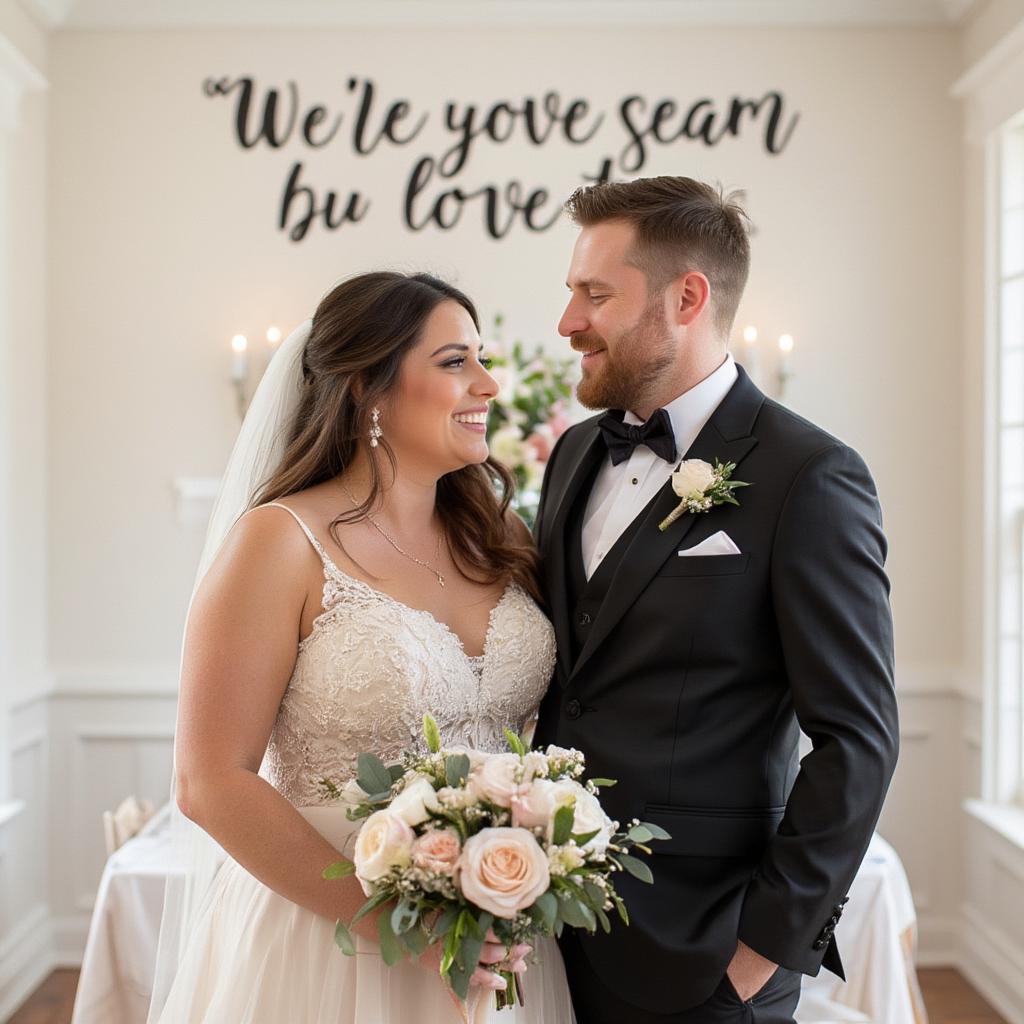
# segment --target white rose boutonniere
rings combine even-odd
[[[732,471],[736,468],[735,463],[723,464],[716,459],[714,467],[700,459],[683,460],[672,475],[671,480],[674,492],[681,498],[680,504],[658,525],[663,532],[685,512],[693,514],[710,511],[715,506],[726,503],[738,506],[738,502],[732,493],[735,488],[750,486],[745,482],[730,479]]]

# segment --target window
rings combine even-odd
[[[996,325],[990,340],[989,432],[986,441],[990,495],[988,522],[994,545],[990,555],[996,581],[993,613],[987,634],[991,641],[987,709],[991,749],[986,764],[986,796],[1001,803],[1024,801],[1024,641],[1024,539],[1024,116],[1003,127],[994,143],[994,202],[990,208],[997,241],[991,249],[993,290],[990,322]]]

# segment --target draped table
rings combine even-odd
[[[873,1024],[927,1024],[913,965],[916,918],[904,868],[892,847],[876,834],[850,892],[850,900],[835,932],[849,983],[845,984],[824,969],[817,978],[805,978],[797,1016],[797,1024],[838,1024],[842,1022],[869,1022]],[[175,870],[169,832],[169,807],[163,807],[135,837],[109,857],[98,889],[71,1024],[145,1024],[153,977],[166,879]]]

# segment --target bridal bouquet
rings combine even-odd
[[[350,820],[365,819],[357,835],[353,860],[338,860],[322,872],[329,879],[355,874],[368,898],[350,924],[387,902],[395,905],[378,916],[381,956],[390,967],[408,952],[417,957],[432,943],[443,942],[440,973],[463,1001],[489,929],[510,949],[539,935],[560,935],[564,926],[610,931],[612,910],[628,925],[628,913],[614,886],[614,875],[623,870],[648,883],[654,881],[648,865],[629,851],[637,848],[649,854],[649,841],[670,838],[662,828],[634,820],[624,832],[604,812],[598,798],[599,787],[615,785],[611,779],[582,780],[585,759],[579,751],[550,746],[543,752],[530,750],[519,737],[506,730],[510,751],[496,754],[442,748],[437,724],[429,714],[423,719],[428,754],[405,753],[400,764],[386,765],[372,754],[359,755],[357,777],[341,789],[329,780],[320,780],[327,795],[347,801]],[[498,1009],[523,1001],[518,975],[503,971],[507,988],[496,993]],[[335,942],[351,956],[356,948],[347,926],[338,921]]]

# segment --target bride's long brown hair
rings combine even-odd
[[[426,273],[371,272],[344,281],[327,294],[317,307],[303,358],[305,387],[280,466],[252,499],[249,508],[285,497],[338,476],[351,465],[361,445],[366,446],[371,470],[371,492],[363,504],[334,518],[328,531],[341,548],[337,525],[360,522],[375,509],[386,484],[376,454],[383,452],[394,472],[397,460],[384,435],[375,449],[369,448],[371,411],[397,385],[404,356],[419,340],[429,315],[442,301],[451,300],[465,308],[479,331],[479,319],[473,303],[462,291]],[[480,582],[515,581],[540,603],[535,549],[519,539],[510,506],[515,486],[511,472],[490,458],[444,475],[437,484],[437,508],[449,551],[464,573]]]

